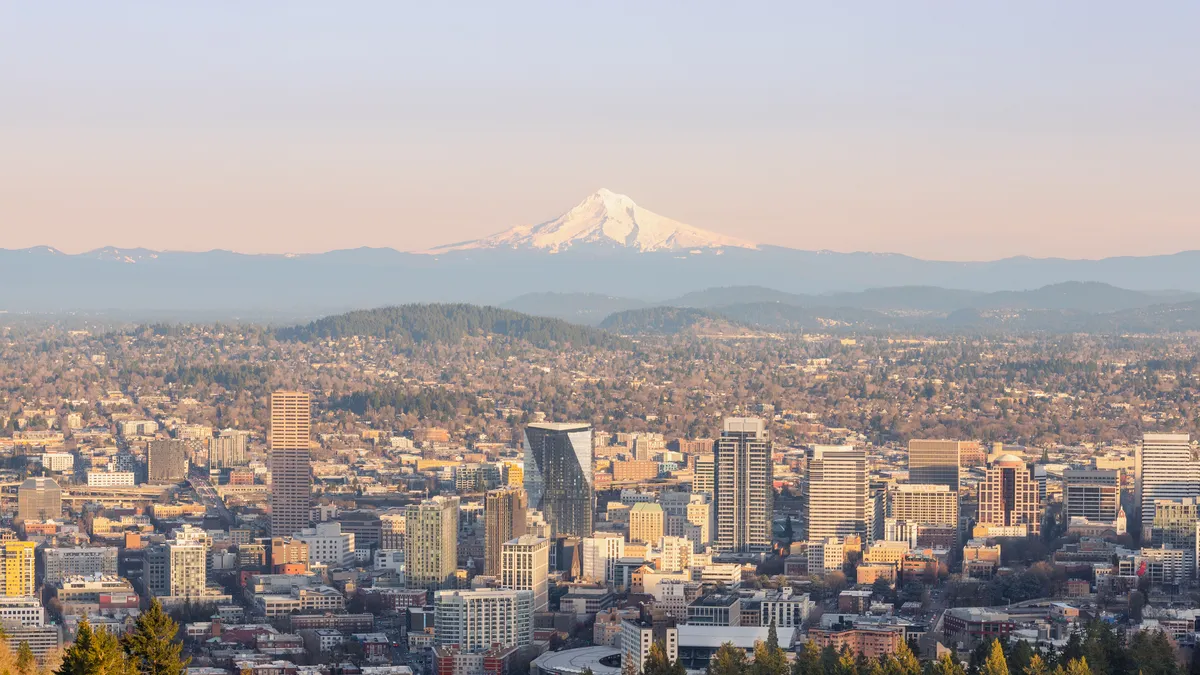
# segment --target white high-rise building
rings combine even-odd
[[[716,524],[715,547],[718,551],[733,552],[764,552],[770,550],[772,541],[772,506],[773,498],[771,445],[764,420],[756,418],[729,418],[724,421],[723,431],[716,444],[715,461],[715,498]]]
[[[1136,464],[1137,468],[1136,487],[1140,509],[1143,539],[1150,539],[1155,514],[1155,502],[1159,500],[1182,501],[1190,497],[1200,496],[1200,464],[1194,459],[1188,434],[1145,434],[1137,452]]]
[[[617,533],[607,532],[597,532],[593,536],[582,538],[582,577],[597,582],[611,585],[615,583],[615,565],[618,559],[624,556],[625,540],[623,536]]]
[[[531,535],[524,535],[502,544],[500,554],[501,585],[506,588],[517,590],[529,590],[533,592],[533,612],[542,612],[548,610],[548,583],[550,540]]]
[[[480,652],[497,645],[506,647],[530,645],[532,641],[533,625],[533,592],[529,590],[484,590],[474,591],[454,590],[435,593],[435,644],[443,646],[454,646],[465,652]]]
[[[459,508],[459,498],[436,496],[416,504],[410,504],[407,508],[405,520],[405,539],[406,583],[409,588],[424,588],[428,590],[435,590],[452,587],[457,567],[457,551]]]
[[[309,556],[308,565],[323,564],[332,569],[355,566],[355,534],[343,531],[339,522],[322,522],[311,528],[303,528],[292,537],[307,544]]]
[[[874,521],[868,479],[868,469],[865,451],[849,446],[818,446],[809,449],[807,455],[807,468],[802,484],[802,518],[804,522],[805,538],[810,541],[827,539],[831,537],[843,540],[848,536],[858,535],[865,544],[871,540],[869,527]]]
[[[177,597],[201,597],[207,588],[207,546],[198,542],[174,541],[167,544],[168,562],[167,570],[169,590],[169,595]]]

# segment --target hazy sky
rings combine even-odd
[[[988,259],[1017,254],[1074,257],[1161,253],[1200,247],[1200,2],[881,2],[875,3],[627,2],[108,2],[0,2],[0,248],[49,244],[73,253],[102,246],[304,252],[370,245],[415,250],[552,218],[601,186],[625,193],[648,208],[693,225],[763,242],[809,249],[892,251],[933,258]]]

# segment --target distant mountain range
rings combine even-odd
[[[825,310],[824,314],[833,316],[828,310],[866,310],[881,317],[947,316],[955,312],[1001,310],[1017,311],[1056,310],[1086,313],[1107,313],[1200,300],[1200,293],[1177,291],[1133,291],[1098,282],[1066,282],[1027,291],[982,292],[918,286],[869,289],[864,291],[821,294],[795,294],[757,286],[721,287],[692,292],[657,303],[648,303],[643,300],[591,294],[541,293],[523,295],[502,306],[529,314],[558,318],[579,323],[601,325],[611,314],[661,307],[715,310],[727,318],[755,306],[761,314],[776,305],[795,315],[794,309]]]
[[[595,325],[612,312],[664,304],[705,308],[757,302],[781,302],[797,307],[851,307],[882,311],[946,312],[1016,306],[1101,312],[1146,307],[1149,298],[1161,303],[1184,301],[1200,291],[1200,250],[1159,256],[1074,260],[1019,257],[987,262],[931,261],[895,254],[807,251],[760,244],[695,228],[646,210],[628,198],[602,189],[560,216],[535,226],[519,226],[483,239],[414,252],[366,248],[300,255],[246,255],[227,251],[183,252],[106,248],[72,256],[48,247],[0,251],[0,311],[45,313],[66,311],[144,313],[159,317],[175,315],[299,316],[413,302],[461,302],[498,305]],[[1060,286],[1063,282],[1098,282],[1107,288]]]

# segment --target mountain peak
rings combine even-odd
[[[531,226],[518,226],[483,239],[442,246],[425,252],[434,254],[454,251],[498,248],[536,250],[557,253],[580,245],[613,247],[635,250],[640,252],[730,248],[756,249],[758,244],[728,236],[695,228],[640,207],[628,196],[601,188],[555,219]]]

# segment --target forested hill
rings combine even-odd
[[[600,345],[613,346],[621,342],[621,338],[597,329],[571,324],[561,320],[533,316],[493,307],[464,304],[411,304],[357,311],[322,318],[305,325],[282,328],[277,332],[280,339],[306,342],[355,336],[381,338],[415,343],[436,342],[456,342],[467,336],[495,335],[524,340],[543,348],[567,344],[578,346]]]

